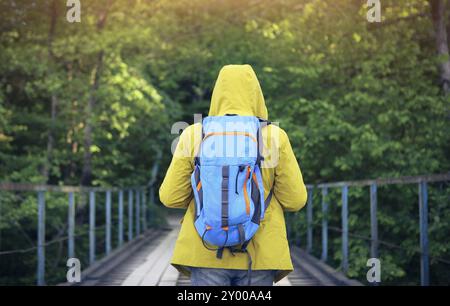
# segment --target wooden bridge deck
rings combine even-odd
[[[79,285],[86,286],[189,286],[190,282],[188,278],[180,273],[170,265],[170,259],[179,229],[178,220],[172,218],[169,222],[171,228],[160,230],[150,230],[121,248],[113,252],[107,257],[97,262],[82,273],[82,281]],[[341,273],[326,265],[297,247],[291,247],[292,259],[296,270],[276,284],[280,286],[337,286],[362,285],[358,282],[347,278]]]

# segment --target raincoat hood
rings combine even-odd
[[[222,116],[226,114],[236,114],[244,116],[256,116],[268,120],[268,114],[260,84],[254,71],[250,65],[227,65],[222,68],[217,79],[213,92],[209,112],[209,116]]]

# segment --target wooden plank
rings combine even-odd
[[[79,285],[84,286],[91,286],[95,285],[112,271],[119,269],[121,265],[130,260],[142,247],[150,245],[155,238],[164,235],[164,231],[158,230],[150,230],[146,233],[138,237],[132,241],[126,243],[121,247],[114,250],[108,255],[97,261],[84,270],[82,272],[81,283],[62,283],[58,285],[65,286]]]
[[[166,245],[161,245],[162,250],[155,261],[153,258],[149,260],[153,260],[154,264],[151,269],[145,276],[141,282],[139,286],[156,286],[162,278],[163,274],[170,264],[170,261],[173,250],[178,232],[178,230],[173,230],[168,236],[166,241]]]
[[[166,269],[159,283],[158,282],[158,286],[175,286],[177,285],[177,281],[179,277],[179,271],[171,265],[169,264]]]
[[[292,285],[289,279],[287,278],[289,277],[284,277],[284,278],[280,280],[280,281],[275,284],[275,286],[292,286]]]
[[[189,276],[188,276],[184,274],[180,273],[179,278],[178,278],[176,286],[191,286],[191,282]]]
[[[317,268],[316,266],[312,265],[310,261],[305,260],[305,258],[301,259],[298,255],[294,254],[293,257],[294,260],[302,263],[296,268],[299,270],[298,273],[302,273],[304,271],[313,276],[314,280],[317,281],[320,286],[330,286],[339,285],[339,283],[337,282],[325,272]]]
[[[295,246],[291,246],[291,252],[292,258],[296,267],[296,271],[293,273],[302,273],[303,269],[308,274],[312,276],[319,284],[317,285],[328,286],[363,286],[360,282],[348,278],[342,273],[325,264],[324,262],[320,261],[301,249]]]
[[[147,285],[151,283],[156,285],[163,273],[167,266],[164,264],[170,260],[170,254],[172,251],[172,247],[175,242],[177,233],[178,233],[178,227],[169,233],[160,243],[158,247],[150,254],[148,256],[145,262],[132,272],[122,284],[122,286],[136,286],[141,285],[142,282]],[[154,270],[155,264],[158,265]]]
[[[163,231],[156,231],[154,230],[150,232],[149,237],[139,243],[132,251],[128,252],[122,256],[123,258],[116,263],[111,264],[112,268],[108,268],[108,272],[101,275],[102,276],[92,275],[90,278],[96,286],[120,286],[131,273],[145,261],[149,253],[156,248],[157,248],[166,233]],[[110,261],[116,261],[116,257],[112,257]],[[142,235],[135,239],[137,240],[141,239]]]

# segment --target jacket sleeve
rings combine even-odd
[[[289,211],[294,212],[299,210],[305,206],[307,198],[307,191],[304,183],[299,165],[296,159],[287,135],[282,129],[280,132],[281,143],[279,159],[278,165],[275,167],[275,172],[274,195],[285,211]]]
[[[193,170],[193,150],[191,150],[192,146],[190,136],[192,128],[188,127],[181,135],[168,170],[159,190],[160,201],[167,207],[172,208],[187,208],[192,197],[191,179],[191,174]]]

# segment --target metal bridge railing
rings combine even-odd
[[[37,231],[37,245],[31,248],[5,251],[0,251],[0,255],[9,255],[19,253],[24,253],[33,251],[37,251],[37,285],[45,285],[45,250],[47,245],[67,240],[68,258],[73,258],[75,254],[75,193],[84,193],[89,195],[89,227],[88,231],[89,237],[89,265],[93,264],[96,260],[96,231],[100,228],[104,228],[105,232],[105,255],[109,255],[112,250],[112,237],[111,233],[112,221],[112,192],[117,193],[118,197],[118,209],[117,213],[118,223],[118,238],[117,247],[122,247],[124,240],[124,220],[125,216],[124,207],[124,195],[128,195],[127,203],[128,209],[127,215],[128,219],[128,242],[141,234],[141,229],[146,230],[148,222],[146,192],[148,187],[151,200],[153,197],[153,184],[144,187],[122,188],[104,188],[88,187],[66,186],[57,186],[26,184],[4,183],[0,183],[0,191],[32,191],[37,193],[38,214]],[[68,206],[67,211],[67,236],[46,242],[46,203],[45,196],[47,192],[60,193],[66,193]],[[95,227],[99,216],[96,216],[96,195],[100,193],[105,195],[105,225]]]
[[[322,244],[321,261],[327,261],[328,255],[328,206],[327,197],[329,188],[340,188],[342,196],[341,221],[341,228],[336,230],[342,234],[342,269],[345,274],[348,270],[349,264],[349,251],[348,238],[350,234],[348,230],[348,193],[349,187],[359,187],[370,186],[370,235],[369,239],[371,244],[370,249],[370,255],[374,258],[378,258],[378,250],[379,244],[387,244],[383,241],[380,241],[378,237],[377,202],[377,190],[379,186],[398,184],[418,184],[418,200],[420,232],[420,265],[421,285],[425,286],[429,285],[429,262],[430,258],[429,251],[428,228],[428,193],[427,184],[433,182],[445,182],[450,181],[450,173],[444,174],[415,176],[381,179],[325,183],[314,185],[308,185],[307,220],[307,252],[312,253],[313,235],[313,189],[318,187],[322,192],[321,208],[322,212],[321,236]],[[437,259],[442,262],[449,263],[447,260]]]

